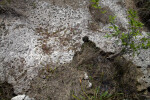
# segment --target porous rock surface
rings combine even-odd
[[[108,30],[109,24],[104,24],[100,22],[95,22],[94,19],[89,10],[90,1],[86,0],[72,0],[74,1],[66,0],[13,0],[13,2],[6,6],[1,8],[4,8],[0,15],[0,81],[7,81],[13,85],[16,93],[20,93],[29,89],[30,81],[37,75],[39,70],[47,64],[45,63],[50,63],[51,67],[53,68],[57,65],[65,63],[69,63],[72,59],[76,51],[80,50],[80,45],[81,47],[82,42],[81,38],[86,35],[89,36],[90,40],[96,43],[97,47],[99,47],[103,50],[107,52],[107,51],[116,52],[119,48],[114,43],[115,38],[107,39],[104,37],[107,32],[111,30]],[[150,64],[150,50],[143,50],[139,56],[134,57],[133,61],[137,66],[141,66],[140,70],[142,71],[143,75],[139,80],[143,86],[139,89],[143,89],[150,85],[150,76],[149,71],[150,67],[148,67]],[[122,25],[126,30],[128,21],[125,17],[127,16],[125,6],[118,5],[119,0],[101,0],[101,5],[104,7],[108,7],[117,17],[118,23]],[[8,13],[3,13],[7,10]]]

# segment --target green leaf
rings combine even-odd
[[[107,35],[103,36],[107,38],[112,37],[112,34],[106,34]]]
[[[104,14],[108,11],[105,10],[100,13]]]
[[[106,91],[101,95],[104,97],[106,97],[108,93],[108,91]]]
[[[108,27],[111,29],[113,29],[113,27],[111,26]]]
[[[150,48],[150,41],[148,41],[147,46],[148,47]]]
[[[92,7],[97,8],[98,8],[96,4],[93,4]]]
[[[75,100],[80,100],[78,97],[73,94],[73,96],[72,94],[73,98],[77,99]]]
[[[96,1],[95,0],[91,0],[91,2],[95,3]]]

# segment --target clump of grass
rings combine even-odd
[[[119,100],[116,98],[118,95],[122,95],[124,93],[116,93],[112,94],[107,91],[100,92],[100,87],[96,88],[93,93],[93,95],[89,94],[84,91],[82,87],[81,88],[82,92],[81,95],[77,96],[73,94],[74,95],[72,95],[75,100]]]

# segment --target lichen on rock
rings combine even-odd
[[[85,36],[89,36],[89,39],[95,43],[94,45],[92,44],[90,45],[96,46],[106,52],[102,52],[100,53],[111,52],[115,52],[120,48],[115,45],[114,40],[116,39],[112,38],[111,40],[104,37],[106,33],[110,31],[108,28],[110,26],[109,24],[101,25],[102,22],[95,23],[92,18],[96,15],[91,15],[89,8],[90,2],[83,0],[74,0],[74,2],[70,2],[69,0],[12,0],[11,4],[0,6],[0,81],[6,81],[13,85],[15,93],[25,93],[30,87],[30,82],[38,75],[39,71],[43,68],[48,64],[52,66],[49,67],[54,68],[57,66],[66,63],[70,63],[73,59],[75,53],[83,48],[83,42],[81,38]],[[140,77],[139,80],[145,86],[140,90],[146,89],[150,84],[148,69],[149,61],[149,50],[143,50],[140,55],[135,57],[133,60],[136,65],[142,68],[138,68],[143,72],[143,77]],[[128,19],[126,19],[127,14],[126,13],[126,9],[116,3],[120,0],[101,0],[101,3],[104,8],[107,7],[110,11],[116,15],[118,23],[126,29],[128,25],[127,24]],[[81,64],[87,59],[83,58],[82,59]],[[89,49],[92,50],[97,52],[98,49]],[[87,52],[86,55],[90,55],[90,52]],[[105,58],[101,60],[105,63]],[[126,54],[128,59],[129,54]],[[92,24],[93,26],[89,28]],[[96,26],[95,30],[93,28]],[[93,56],[98,54],[94,54]]]

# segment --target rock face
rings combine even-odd
[[[19,95],[14,97],[10,100],[34,100],[32,97],[32,99],[25,95]]]
[[[107,52],[116,52],[119,48],[114,43],[114,39],[107,39],[104,37],[106,33],[110,31],[108,28],[109,24],[104,24],[101,22],[96,23],[93,19],[93,15],[89,10],[90,2],[83,0],[74,0],[74,2],[69,0],[35,0],[37,1],[31,0],[12,0],[11,4],[4,5],[0,5],[0,81],[6,81],[14,86],[15,93],[22,93],[28,90],[30,86],[30,83],[33,78],[38,75],[39,70],[46,66],[48,64],[53,68],[58,65],[71,62],[75,52],[80,50],[80,47],[83,42],[82,42],[81,38],[86,35],[96,44],[96,46]],[[149,78],[150,74],[148,73],[149,69],[147,66],[150,64],[150,50],[146,50],[141,52],[141,54],[133,59],[134,63],[138,66],[141,66],[140,70],[142,71],[143,75],[139,80],[143,86],[140,90],[144,89],[150,85],[150,80]],[[128,21],[125,16],[127,16],[125,7],[118,5],[119,0],[101,0],[102,7],[107,7],[113,13],[117,16],[118,23],[122,25],[126,30]]]

